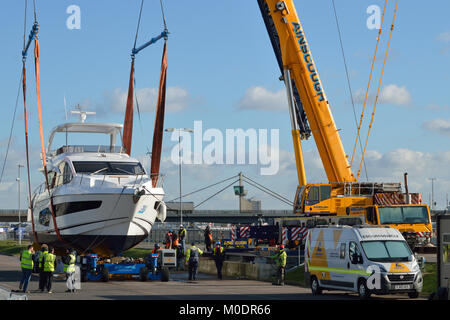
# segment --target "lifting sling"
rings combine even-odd
[[[137,40],[144,1],[142,0],[141,3],[139,16],[134,44],[131,55],[132,58],[126,107],[123,131],[123,147],[129,156],[131,153],[133,123],[133,106],[134,84],[134,67],[135,55],[145,48],[163,38],[165,40],[161,65],[160,78],[156,110],[153,138],[151,167],[150,174],[152,181],[152,186],[155,187],[158,181],[161,155],[163,133],[164,127],[165,102],[166,90],[167,64],[167,53],[166,55],[167,46],[168,32],[165,20],[163,8],[161,2],[161,8],[164,24],[164,30],[158,35],[142,45],[136,48],[136,44]]]
[[[162,63],[161,64],[161,69],[157,103],[156,108],[156,112],[154,128],[152,149],[151,170],[152,186],[156,187],[158,181],[160,164],[164,124],[165,104],[166,88],[167,66],[167,62],[166,47],[167,43],[164,44]]]

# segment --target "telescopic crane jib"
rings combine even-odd
[[[294,212],[304,216],[319,215],[362,215],[367,223],[392,225],[404,233],[427,234],[431,235],[432,230],[429,209],[426,204],[421,204],[421,194],[411,194],[407,196],[402,193],[400,183],[383,183],[357,182],[349,164],[322,84],[303,29],[292,0],[257,0],[286,86],[299,185],[296,194],[294,204]],[[313,136],[329,183],[307,184],[300,141],[308,137],[309,128]]]

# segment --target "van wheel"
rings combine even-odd
[[[318,295],[322,294],[322,289],[319,285],[319,283],[316,277],[314,275],[311,279],[311,290],[313,295]]]
[[[415,291],[413,292],[409,292],[408,294],[409,298],[413,299],[418,298],[419,294],[419,292]]]
[[[371,292],[370,291],[367,287],[366,284],[366,280],[364,279],[360,279],[358,283],[358,293],[360,298],[363,299],[367,299],[371,296]]]

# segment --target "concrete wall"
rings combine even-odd
[[[254,280],[269,280],[275,275],[276,271],[273,266],[268,264],[248,263],[232,261],[224,261],[222,272],[224,277],[241,278],[246,278]],[[201,258],[199,265],[199,272],[216,275],[217,271],[214,260],[209,258]]]
[[[10,290],[0,287],[0,300],[28,300],[27,296],[24,294],[12,294]]]

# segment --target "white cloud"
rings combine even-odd
[[[286,92],[282,89],[278,91],[274,92],[271,91],[259,86],[255,86],[246,90],[244,95],[237,104],[240,109],[248,109],[269,110],[273,110],[277,111],[282,110],[287,110],[287,103]]]
[[[439,34],[436,39],[441,42],[445,42],[446,43],[450,42],[450,32],[444,32],[440,34]]]
[[[442,135],[446,136],[450,136],[450,120],[446,120],[441,118],[437,118],[439,119],[436,119],[424,122],[422,125],[423,128],[429,131],[437,132]]]
[[[400,87],[394,84],[390,84],[385,87],[381,90],[380,101],[380,103],[385,104],[404,105],[408,105],[411,101],[411,95],[405,86]]]
[[[423,152],[414,150],[399,148],[383,154],[377,151],[372,151],[370,157],[366,156],[366,163],[369,176],[369,181],[388,182],[401,182],[403,187],[403,173],[408,172],[409,191],[422,193],[422,197],[424,202],[428,203],[431,192],[431,182],[430,178],[437,178],[434,183],[435,199],[437,203],[437,208],[443,209],[445,205],[445,198],[446,194],[450,188],[450,170],[443,169],[450,167],[450,151],[438,152]],[[365,181],[361,176],[360,180]]]
[[[176,112],[184,110],[188,105],[190,97],[189,93],[185,89],[178,87],[168,87],[166,93],[166,110],[172,112]],[[139,105],[139,108],[142,113],[150,112],[154,112],[155,110],[158,92],[158,88],[142,88],[136,90],[136,94]],[[128,92],[118,88],[117,88],[113,90],[113,92],[108,94],[107,104],[109,102],[109,108],[114,112],[122,113],[125,111]],[[136,104],[135,98],[132,103]]]
[[[427,106],[426,105],[426,109],[436,111],[449,111],[450,109],[450,105],[443,105],[431,104]]]
[[[406,88],[406,86],[399,86],[395,84],[389,84],[381,89],[379,96],[378,103],[381,104],[390,104],[394,105],[401,106],[409,105],[412,100],[410,92]],[[354,96],[354,100],[356,103],[363,104],[365,97],[366,89],[360,89],[355,92]],[[369,92],[367,99],[367,103],[372,104],[375,100],[375,93]]]

